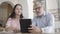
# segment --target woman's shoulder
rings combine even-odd
[[[8,18],[9,21],[13,19],[12,18]]]
[[[8,18],[7,23],[8,24],[10,24],[12,20],[12,18]]]

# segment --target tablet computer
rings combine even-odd
[[[28,27],[30,27],[31,23],[31,19],[20,19],[20,25],[22,34],[23,33],[31,33],[29,32],[28,31]]]

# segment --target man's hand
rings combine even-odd
[[[29,29],[29,32],[34,33],[39,33],[40,32],[41,34],[42,31],[39,27],[35,26],[33,26],[27,29]]]

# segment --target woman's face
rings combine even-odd
[[[22,7],[18,5],[17,7],[16,5],[15,11],[16,15],[19,15],[20,16],[22,12]]]

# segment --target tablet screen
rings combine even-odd
[[[28,31],[28,27],[30,27],[31,23],[31,19],[20,19],[20,25],[22,34],[23,33],[30,33]]]

